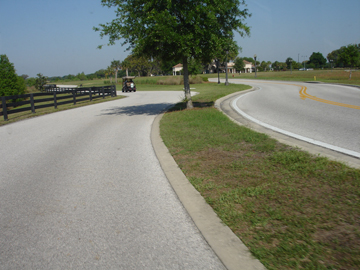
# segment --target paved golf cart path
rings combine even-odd
[[[224,269],[223,265],[204,239],[172,189],[155,155],[150,138],[151,127],[155,117],[165,108],[180,99],[182,92],[138,92],[128,94],[128,98],[46,115],[0,127],[0,261],[1,269]]]
[[[60,112],[18,122],[0,127],[0,269],[227,269],[261,270],[266,268],[252,257],[249,251],[228,227],[224,226],[211,208],[188,181],[176,164],[159,136],[159,121],[163,110],[181,99],[182,92],[139,92],[126,94],[128,98]]]

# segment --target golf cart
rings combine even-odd
[[[136,92],[136,86],[133,80],[134,79],[136,78],[133,76],[126,76],[122,78],[123,83],[122,92]]]

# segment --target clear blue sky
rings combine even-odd
[[[101,6],[101,0],[0,0],[0,54],[6,54],[11,62],[15,65],[18,75],[26,74],[34,78],[38,72],[48,76],[61,76],[84,72],[88,74],[108,66],[112,60],[123,60],[129,53],[119,42],[113,46],[105,46],[102,50],[96,49],[98,45],[107,43],[106,39],[101,39],[98,32],[92,30],[93,26],[111,21],[115,16],[114,11]],[[349,44],[360,43],[360,0],[254,0],[246,0],[249,9],[253,16],[245,21],[251,28],[251,36],[243,38],[236,36],[238,43],[243,49],[239,56],[251,57],[256,53],[259,60],[284,62],[287,57],[302,61],[314,52],[320,52],[326,57],[329,52]]]

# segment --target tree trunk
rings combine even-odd
[[[128,76],[128,68],[126,68],[126,76]]]
[[[115,84],[117,84],[117,77],[118,69],[116,69],[115,72]]]
[[[188,61],[187,57],[183,57],[183,71],[184,85],[185,99],[187,103],[187,109],[191,109],[193,108],[193,104],[192,102],[190,89],[188,71]]]

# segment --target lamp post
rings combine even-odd
[[[228,60],[228,55],[229,51],[227,49],[226,51],[226,61],[225,65],[226,71],[226,80],[225,85],[229,85],[228,80],[228,62],[227,64]]]
[[[256,64],[256,60],[257,56],[258,55],[254,54],[255,66],[255,78],[257,78],[257,73]]]

